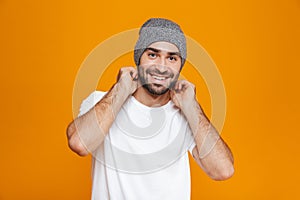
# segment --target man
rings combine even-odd
[[[224,180],[230,178],[233,174],[233,158],[230,150],[206,116],[196,99],[195,88],[193,84],[186,80],[177,80],[186,59],[186,39],[180,27],[175,23],[169,20],[160,18],[152,18],[143,24],[140,30],[134,53],[134,59],[138,69],[131,67],[125,67],[120,69],[117,81],[107,93],[97,91],[93,93],[82,103],[79,116],[68,126],[67,133],[70,148],[82,157],[93,153],[93,180],[92,199],[132,200],[139,199],[183,200],[190,199],[190,170],[187,152],[191,153],[199,166],[214,180]]]

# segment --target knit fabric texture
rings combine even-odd
[[[139,66],[140,62],[140,59],[144,51],[153,43],[161,41],[168,42],[174,44],[179,50],[179,52],[181,56],[181,68],[184,64],[186,59],[186,39],[184,34],[179,25],[172,21],[167,19],[159,18],[152,18],[148,20],[142,25],[142,26],[139,32],[139,37],[134,49],[134,60],[136,65]]]

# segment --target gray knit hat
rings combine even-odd
[[[139,37],[134,49],[134,60],[137,66],[139,66],[140,62],[140,58],[147,47],[148,47],[153,43],[161,41],[169,42],[177,46],[181,55],[181,68],[184,64],[186,59],[186,39],[184,34],[179,25],[167,19],[159,18],[152,18],[148,20],[142,25],[142,26],[139,32]]]

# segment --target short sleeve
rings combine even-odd
[[[189,151],[191,155],[193,155],[192,152],[194,148],[196,145],[194,139],[193,140],[189,148]]]
[[[100,101],[104,96],[107,92],[97,91],[95,91],[91,93],[87,98],[83,100],[82,104],[81,104],[79,112],[78,117],[81,116],[86,113]]]

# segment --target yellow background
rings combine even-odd
[[[81,64],[90,51],[107,38],[122,31],[139,27],[148,17],[166,17],[179,23],[186,34],[192,37],[205,48],[217,65],[223,78],[227,96],[227,112],[225,124],[222,134],[234,153],[236,171],[234,177],[224,182],[211,181],[192,161],[192,199],[226,199],[230,200],[279,199],[300,199],[299,189],[300,169],[299,129],[300,99],[299,90],[300,52],[300,0],[272,1],[231,1],[99,1],[16,1],[0,0],[0,19],[1,31],[0,36],[1,58],[0,87],[1,97],[0,118],[1,124],[0,153],[0,200],[30,199],[89,199],[91,186],[90,175],[90,157],[80,158],[68,149],[65,134],[66,125],[72,120],[72,93],[76,74]],[[114,62],[99,84],[99,89],[108,89],[115,79],[115,66],[130,65],[134,62],[125,55]],[[199,101],[210,116],[210,101],[206,87],[201,80],[194,79]],[[194,74],[192,69],[187,66],[183,72],[186,78],[192,78]]]

